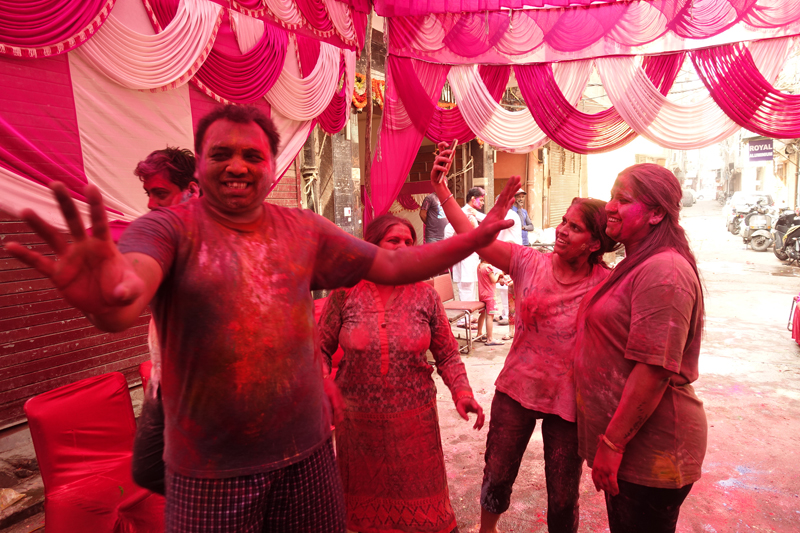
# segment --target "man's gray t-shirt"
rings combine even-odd
[[[426,210],[428,214],[424,232],[424,242],[427,243],[439,241],[444,238],[444,230],[448,223],[448,221],[441,206],[439,199],[435,193],[430,193],[423,201],[420,209]]]

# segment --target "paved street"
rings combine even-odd
[[[706,288],[706,329],[700,360],[700,378],[694,385],[704,403],[710,425],[708,450],[704,462],[704,476],[694,487],[683,507],[677,531],[712,533],[753,531],[800,532],[800,444],[800,349],[785,328],[792,299],[800,290],[800,268],[784,266],[770,251],[761,253],[745,248],[740,237],[727,234],[721,207],[714,201],[704,201],[684,210],[683,222],[699,262]],[[478,501],[487,427],[478,433],[457,416],[445,388],[437,377],[442,435],[452,498],[461,532],[476,531],[480,510]],[[503,532],[546,532],[546,500],[541,435],[538,426],[523,462],[510,509],[499,522]],[[464,360],[479,402],[488,411],[494,389],[493,383],[504,362],[509,346],[486,347],[481,344]],[[587,467],[581,486],[581,532],[608,532],[603,496],[594,490]]]

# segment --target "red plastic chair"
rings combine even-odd
[[[142,389],[146,394],[148,382],[150,378],[152,366],[152,360],[147,360],[139,365],[138,372],[141,378],[142,382]]]
[[[164,498],[135,485],[131,475],[131,460],[135,421],[126,379],[121,373],[116,372],[82,380],[53,390],[30,399],[24,405],[45,489],[45,520],[48,533],[101,532],[129,533],[138,532],[164,532]]]

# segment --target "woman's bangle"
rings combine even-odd
[[[623,454],[625,449],[617,446],[613,443],[603,434],[601,434],[600,438],[605,445],[614,452],[618,454]]]
[[[443,206],[449,199],[453,198],[454,194],[452,192],[445,200],[440,202],[441,203],[439,204]]]

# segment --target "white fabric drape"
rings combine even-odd
[[[353,22],[351,9],[346,3],[339,0],[324,0],[325,6],[329,17],[338,34],[346,41],[356,41],[357,37]]]
[[[192,116],[188,83],[169,91],[151,93],[124,88],[99,73],[80,55],[73,51],[68,54],[76,116],[80,134],[81,148],[86,179],[99,187],[108,206],[128,215],[141,215],[147,213],[147,200],[140,181],[133,173],[136,165],[152,151],[170,146],[185,148],[193,146]]]
[[[304,18],[296,4],[296,3],[290,0],[263,0],[263,3],[274,17],[286,25],[295,26],[301,26],[304,22]]]
[[[600,57],[595,60],[601,78],[609,98],[622,118],[640,135],[664,147],[679,150],[685,150],[708,146],[728,137],[740,127],[727,117],[708,94],[694,104],[679,104],[662,95],[649,79],[634,57]],[[794,39],[790,37],[750,43],[749,47],[758,68],[771,84],[776,80],[793,47]]]
[[[326,109],[338,87],[340,58],[339,49],[327,43],[321,43],[320,55],[313,71],[305,78],[294,77],[285,69],[274,85],[267,93],[265,97],[272,107],[293,120],[309,120],[315,118]]]
[[[479,138],[501,150],[511,152],[528,152],[544,144],[547,140],[547,136],[536,123],[528,109],[513,112],[504,109],[493,99],[480,76],[477,65],[452,67],[448,75],[448,80],[453,91],[458,106],[466,123]],[[555,64],[554,69],[555,80],[569,102],[576,106],[584,91],[590,75],[592,66],[591,60]]]
[[[51,225],[60,230],[68,229],[58,204],[49,188],[0,166],[0,182],[2,182],[3,193],[0,197],[0,209],[14,216],[19,217],[23,209],[31,209]],[[90,211],[88,204],[73,198],[78,211],[81,216],[85,227],[91,226]],[[123,215],[107,212],[109,219],[117,219],[127,221],[133,221],[137,216]]]
[[[297,121],[289,119],[276,110],[272,108],[271,116],[280,137],[280,141],[276,163],[276,176],[282,176],[292,163],[304,144],[309,135],[314,124],[314,120],[304,121]]]
[[[76,49],[77,53],[112,80],[126,88],[144,90],[164,90],[174,88],[187,82],[201,66],[210,51],[222,20],[223,8],[209,0],[181,0],[174,18],[163,31],[155,35],[141,34],[129,28],[112,12],[104,24],[91,39]]]
[[[326,109],[338,87],[340,55],[338,48],[326,43],[321,43],[320,54],[316,65],[308,77],[302,78],[295,75],[288,69],[284,68],[278,79],[265,96],[274,110],[278,110],[288,119],[302,121],[314,119]],[[257,43],[264,31],[264,22],[240,13],[231,12],[231,20],[240,50],[245,53]],[[286,61],[295,61],[294,54],[286,53]]]

